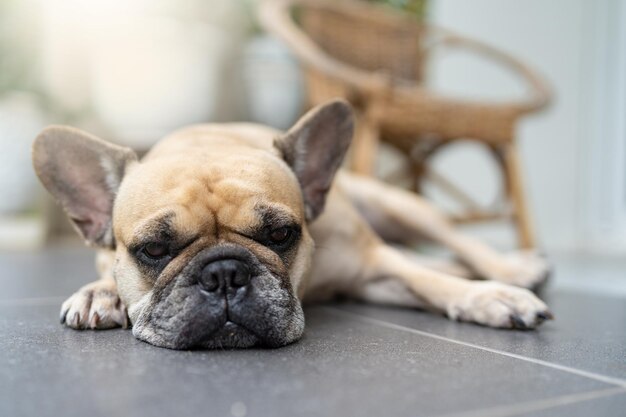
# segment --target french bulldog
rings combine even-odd
[[[310,110],[286,133],[255,124],[209,124],[192,126],[175,132],[160,141],[141,161],[131,149],[111,144],[74,128],[54,125],[43,130],[33,144],[33,165],[43,185],[59,202],[86,243],[97,249],[96,264],[101,278],[81,288],[62,305],[61,322],[74,329],[102,329],[131,326],[134,337],[154,345],[175,349],[264,346],[277,348],[300,339],[306,326],[301,302],[325,300],[341,295],[368,302],[391,304],[436,311],[455,319],[500,328],[532,329],[553,316],[544,303],[528,289],[545,279],[549,267],[542,257],[531,252],[501,254],[482,243],[459,233],[441,212],[419,196],[368,177],[361,177],[339,170],[353,136],[354,115],[349,104],[338,99]],[[423,235],[453,250],[472,273],[449,265],[422,263],[389,241],[410,244]]]

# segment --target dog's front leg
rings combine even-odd
[[[117,286],[113,276],[113,269],[115,257],[114,250],[98,250],[96,257],[96,266],[100,279],[82,287],[65,301],[62,306],[60,316],[61,322],[74,329],[105,329],[117,327],[128,327],[128,317],[126,308],[121,301],[118,295]]]
[[[355,291],[358,297],[367,301],[382,302],[429,308],[444,313],[452,319],[474,322],[493,327],[531,329],[552,317],[546,305],[529,290],[491,281],[471,281],[426,268],[413,262],[396,249],[382,243],[371,249],[368,258],[368,276]]]

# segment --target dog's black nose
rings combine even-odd
[[[221,288],[236,288],[243,287],[249,284],[251,276],[250,271],[247,265],[241,261],[234,259],[222,259],[208,263],[203,269],[200,278],[200,282],[204,289],[208,291],[215,291]]]

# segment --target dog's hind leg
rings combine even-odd
[[[501,283],[489,281],[471,281],[426,268],[410,260],[396,249],[383,243],[372,246],[364,255],[363,261],[366,265],[364,278],[352,289],[350,295],[364,301],[424,308],[442,312],[452,319],[474,322],[492,327],[529,329],[535,327],[552,316],[546,305],[529,290]]]
[[[128,327],[128,317],[126,309],[118,295],[117,286],[113,276],[113,269],[115,258],[115,251],[102,249],[96,253],[96,266],[100,279],[82,287],[65,301],[62,306],[60,316],[61,323],[75,329],[105,329],[117,327]]]
[[[398,242],[411,243],[423,237],[443,245],[451,250],[480,277],[528,288],[532,288],[545,280],[549,272],[549,266],[544,258],[535,252],[531,251],[501,254],[478,240],[460,233],[443,213],[426,200],[415,194],[386,184],[375,179],[342,172],[338,179],[350,199],[376,232],[385,240]]]

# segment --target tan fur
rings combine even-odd
[[[140,165],[131,168],[119,192],[113,215],[114,232],[117,239],[117,255],[121,260],[127,257],[126,250],[131,241],[142,233],[142,227],[148,220],[168,211],[176,211],[176,228],[180,234],[200,234],[209,240],[241,243],[248,247],[264,262],[283,269],[280,259],[271,250],[243,238],[235,232],[247,229],[258,221],[254,214],[255,205],[263,204],[279,207],[304,224],[301,244],[289,271],[294,289],[300,296],[305,292],[301,284],[308,271],[314,243],[303,220],[304,216],[298,183],[293,173],[280,158],[272,144],[279,132],[264,128],[255,128],[251,125],[206,125],[187,128],[170,135],[153,148]],[[123,301],[129,305],[136,304],[149,288],[140,274],[122,262],[116,275],[126,277],[121,294],[133,294]],[[153,191],[149,196],[133,192],[138,187],[147,187]],[[215,161],[208,166],[205,161],[208,157]],[[181,164],[182,154],[185,161]]]
[[[103,280],[90,285],[111,288],[111,264],[117,259],[115,269],[119,291],[133,318],[133,312],[150,290],[150,285],[130,260],[127,249],[142,234],[150,219],[173,210],[176,230],[183,235],[200,235],[205,244],[224,241],[239,243],[249,248],[264,262],[279,268],[286,267],[272,251],[237,234],[258,221],[254,214],[254,206],[264,204],[280,207],[303,225],[301,243],[289,264],[289,277],[298,296],[305,300],[324,300],[340,294],[371,301],[427,308],[445,313],[452,318],[472,321],[496,327],[516,326],[513,316],[521,319],[525,327],[533,327],[543,321],[537,318],[548,314],[546,305],[527,290],[510,286],[503,283],[529,287],[540,281],[545,274],[545,265],[536,257],[529,257],[529,264],[516,262],[481,243],[459,234],[436,209],[419,197],[370,179],[360,178],[348,173],[339,174],[328,196],[324,213],[308,226],[305,221],[305,213],[298,181],[273,144],[280,132],[264,127],[249,124],[195,125],[173,133],[155,146],[142,162],[130,165],[117,195],[113,213],[114,234],[117,244],[115,255],[100,255],[98,259]],[[395,248],[387,245],[375,230],[385,229],[404,230],[406,242],[423,235],[452,249],[477,273],[494,281],[472,281],[420,265]],[[184,257],[171,268],[183,268]],[[102,327],[77,323],[75,327]],[[139,189],[148,189],[150,193],[138,193]],[[361,213],[356,207],[368,207]],[[194,248],[186,249],[192,257]]]

